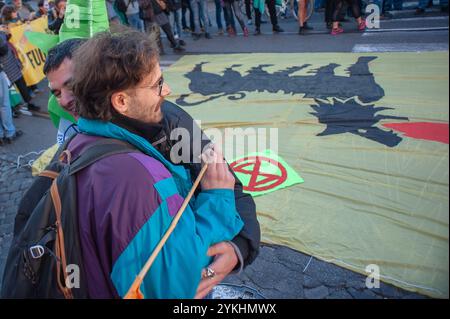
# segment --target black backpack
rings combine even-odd
[[[134,147],[127,143],[118,140],[105,138],[91,144],[76,158],[72,160],[70,152],[66,149],[70,139],[61,147],[49,165],[35,180],[20,202],[17,215],[15,219],[13,238],[5,266],[1,294],[1,298],[88,298],[78,228],[76,173],[101,159],[112,155],[137,151]],[[72,275],[78,276],[77,280],[72,280]],[[78,267],[78,272],[73,266]]]

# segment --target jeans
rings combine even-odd
[[[215,0],[215,7],[216,23],[219,30],[223,30],[222,17],[222,12],[224,11],[222,7],[221,0]]]
[[[402,10],[403,8],[403,0],[385,0],[385,10],[393,10],[391,9],[398,10]]]
[[[127,16],[130,26],[138,30],[139,31],[143,31],[144,29],[143,22],[141,18],[140,20],[139,13],[135,13],[137,14],[127,15]]]
[[[182,25],[183,29],[184,29],[188,28],[185,15],[186,15],[186,11],[189,11],[189,29],[193,30],[195,28],[195,24],[193,10],[192,11],[190,0],[183,0],[182,3]]]
[[[324,0],[315,0],[314,7],[314,9],[318,9],[323,7],[324,5]]]
[[[207,4],[206,0],[191,0],[191,8],[194,14],[194,19],[196,24],[195,27],[195,32],[200,32],[200,28],[201,24],[200,19],[204,22],[203,26],[205,33],[208,33],[208,20],[206,16]]]
[[[239,7],[240,3],[241,0],[236,0],[232,2],[224,2],[224,11],[227,12],[227,15],[232,16],[234,15],[238,21],[243,31],[246,27],[245,26],[244,19]]]
[[[181,38],[182,35],[181,22],[182,9],[181,8],[177,10],[172,12],[173,20],[173,29],[178,36],[179,37]]]
[[[428,5],[429,0],[419,0],[419,3],[418,8],[422,9],[426,9],[427,3]],[[440,6],[443,7],[448,6],[448,0],[440,0],[439,3]]]
[[[8,82],[6,74],[2,70],[0,73],[0,138],[6,137],[7,138],[13,137],[15,134],[15,128],[13,122],[12,115],[12,111],[10,103]]]

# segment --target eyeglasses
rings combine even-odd
[[[149,86],[151,85],[140,87],[141,88],[148,88],[153,89],[157,88],[158,96],[161,96],[164,83],[164,79],[162,75],[161,77],[156,85]]]

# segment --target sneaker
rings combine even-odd
[[[273,27],[273,32],[278,33],[284,32],[284,30],[282,28],[277,25]]]
[[[186,46],[186,44],[184,40],[180,39],[181,40],[178,40],[179,45],[182,46]]]
[[[414,14],[417,15],[421,15],[425,13],[425,10],[421,8],[417,8]]]
[[[254,32],[255,37],[256,36],[261,35],[261,32],[259,28],[256,28]]]
[[[186,50],[179,44],[173,48],[173,51],[176,52],[182,52]]]
[[[212,39],[212,37],[207,31],[205,34],[205,38],[208,39]]]
[[[195,41],[200,39],[201,35],[201,34],[193,32],[192,33],[192,37],[194,41],[195,39]]]
[[[21,130],[17,130],[13,136],[4,138],[4,140],[7,144],[11,144],[14,140],[23,135],[23,132]]]
[[[253,23],[251,19],[250,18],[247,22],[247,25],[252,25]]]
[[[343,28],[339,27],[337,28],[333,28],[331,32],[331,35],[338,35],[344,32]]]
[[[249,31],[247,27],[246,26],[243,30],[243,33],[244,37],[248,37],[249,35]]]
[[[30,111],[38,112],[40,111],[40,107],[35,105],[31,103],[28,103],[27,109]]]
[[[219,29],[217,33],[218,36],[220,36],[224,35],[224,30],[223,29]]]
[[[230,37],[232,37],[236,36],[236,33],[233,27],[231,27],[231,26],[227,28],[227,32]]]
[[[314,30],[314,28],[308,25],[306,21],[303,26],[303,29],[306,30]]]
[[[361,21],[362,22],[358,24],[358,30],[360,31],[364,31],[366,28],[366,23],[364,19]]]

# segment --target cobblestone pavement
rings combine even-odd
[[[380,288],[367,289],[365,285],[366,277],[362,275],[316,259],[286,247],[273,245],[263,245],[259,256],[252,265],[239,275],[230,275],[224,282],[243,290],[256,291],[265,298],[294,299],[300,298],[313,299],[370,299],[393,298],[426,298],[426,297],[396,288],[387,284],[381,283]],[[26,166],[27,159],[21,161],[21,166],[17,168],[17,156],[12,154],[6,154],[4,150],[0,149],[0,273],[2,275],[12,235],[13,225],[17,207],[22,195],[32,182],[32,178],[30,168]]]

